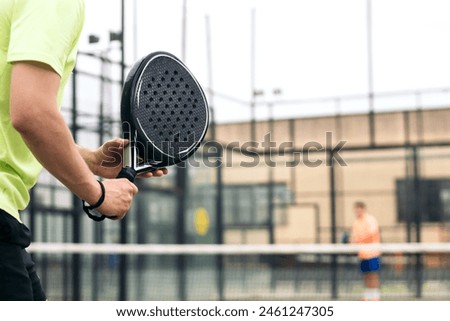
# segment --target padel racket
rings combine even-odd
[[[156,52],[150,54],[134,64],[127,77],[122,91],[121,108],[121,116],[123,136],[129,140],[129,144],[124,150],[124,165],[118,177],[134,181],[137,174],[148,172],[161,168],[178,164],[191,156],[199,146],[206,134],[209,123],[209,109],[204,92],[196,79],[180,59],[167,52]],[[103,220],[106,216],[87,215],[97,221]]]

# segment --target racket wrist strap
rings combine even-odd
[[[105,199],[105,189],[104,185],[101,181],[97,180],[101,188],[101,195],[99,199],[96,203],[92,205],[88,205],[84,200],[82,200],[83,206],[83,211],[87,214],[89,218],[93,219],[95,221],[101,221],[105,218],[102,214],[102,216],[93,215],[90,211],[95,209],[101,206],[103,203]]]

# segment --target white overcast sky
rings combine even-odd
[[[367,71],[367,57],[366,0],[187,0],[187,48],[186,62],[204,87],[208,87],[208,73],[205,16],[209,16],[211,27],[211,43],[213,86],[215,91],[246,101],[251,100],[251,12],[254,7],[256,14],[255,84],[257,89],[264,90],[265,94],[260,100],[273,100],[272,90],[279,87],[283,94],[275,99],[287,100],[359,94],[366,94],[368,90]],[[450,88],[450,0],[372,0],[374,92],[382,92],[418,90],[429,88]],[[126,42],[128,63],[152,51],[165,50],[181,57],[182,0],[126,0],[127,22]],[[86,0],[86,20],[79,50],[88,51],[98,51],[107,47],[107,35],[110,30],[120,30],[120,0]],[[336,106],[330,103],[320,104],[298,104],[276,106],[275,117],[282,118],[336,113]],[[250,108],[216,96],[214,103],[218,120],[222,122],[247,120]],[[415,99],[414,95],[404,95],[395,99],[380,99],[375,101],[376,110],[415,108]],[[421,103],[427,107],[450,104],[450,93],[424,95]],[[342,112],[367,112],[367,100],[342,102],[340,108]],[[102,36],[103,42],[94,46],[87,44],[87,35],[93,33]],[[258,107],[258,118],[262,119],[267,116],[266,107]],[[137,19],[134,19],[134,6],[137,2]]]

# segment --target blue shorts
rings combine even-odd
[[[380,258],[378,257],[374,257],[376,258],[373,258],[365,260],[361,260],[360,264],[360,268],[361,272],[365,273],[378,271],[380,268]]]

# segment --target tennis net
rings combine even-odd
[[[357,254],[362,246],[341,244],[251,245],[179,245],[133,244],[81,244],[59,243],[33,243],[29,250],[33,255],[44,286],[50,300],[154,300],[158,301],[171,300],[359,300],[364,289]],[[375,246],[382,251],[380,276],[382,300],[450,300],[450,243],[393,243]]]

